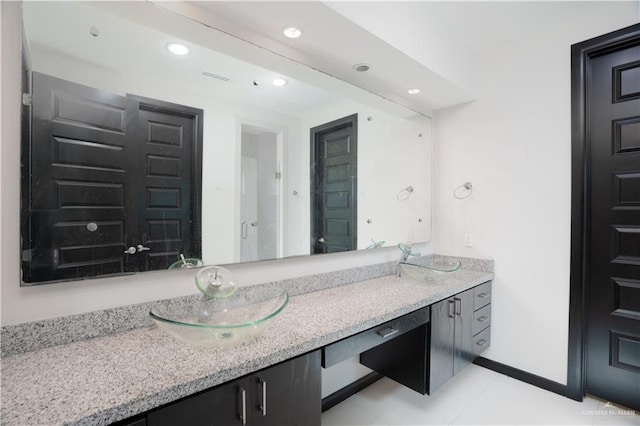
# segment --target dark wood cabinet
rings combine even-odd
[[[359,354],[361,363],[379,373],[422,394],[431,394],[468,365],[490,345],[491,283],[490,281],[433,304],[417,310],[331,344],[320,349],[191,396],[120,423],[117,426],[143,425],[154,426],[172,426],[177,424],[219,426],[285,426],[289,425],[320,426],[322,405],[321,388],[321,367],[329,367]],[[129,423],[134,420],[142,423]]]
[[[242,425],[242,407],[243,391],[246,403],[248,387],[248,379],[245,378],[227,383],[183,399],[179,401],[158,409],[147,414],[147,426],[167,426],[180,424],[197,425]]]
[[[473,303],[472,297],[473,290],[469,290],[432,305],[430,353],[430,364],[429,393],[433,392],[442,386],[447,381],[473,361],[472,339]]]
[[[430,318],[397,337],[362,352],[360,356],[360,363],[422,394],[431,394],[471,363],[482,352],[489,347],[490,327],[490,317],[491,283],[487,282],[434,304],[430,306]]]
[[[201,425],[214,426],[253,425],[257,426],[268,425],[296,425],[307,426],[320,425],[321,407],[321,386],[320,351],[315,351],[205,391],[152,411],[147,414],[147,426],[167,426],[179,424],[194,426]]]
[[[489,346],[490,304],[490,282],[488,282],[432,305],[431,314],[431,329],[429,363],[430,361],[430,370],[428,391],[429,395],[438,389],[467,366],[483,351]]]
[[[264,426],[298,425],[303,426],[320,425],[321,405],[321,383],[320,350],[302,357],[296,358],[261,371],[251,375],[252,387],[251,403],[249,413],[249,420],[251,425]]]

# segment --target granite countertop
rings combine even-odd
[[[0,422],[4,425],[108,424],[137,414],[316,349],[438,301],[492,279],[493,273],[462,269],[451,278],[435,283],[426,284],[404,277],[387,276],[291,297],[289,305],[259,337],[236,346],[212,348],[193,347],[175,340],[156,327],[147,327],[6,357],[1,360],[2,394],[2,409]]]

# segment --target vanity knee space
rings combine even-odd
[[[383,341],[379,339],[378,344],[364,348],[354,342],[365,339],[365,335],[373,333],[374,329],[355,335],[338,343],[343,351],[340,360],[360,353],[360,363],[377,372],[422,394],[432,394],[467,366],[490,346],[491,300],[491,280],[400,318],[395,321],[401,321],[411,315],[415,316],[419,313],[424,317],[424,321],[417,323],[410,329],[404,329],[393,338]],[[327,350],[336,351],[329,346],[323,352],[323,361],[327,356]],[[387,328],[386,323],[381,329]]]

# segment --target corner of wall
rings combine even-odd
[[[21,1],[2,1],[0,5],[0,33],[1,51],[0,92],[1,96],[0,117],[0,186],[2,196],[0,200],[0,261],[2,265],[0,269],[0,288],[3,304],[7,297],[8,293],[13,292],[20,282],[20,269],[16,267],[6,267],[6,265],[19,265],[20,229],[15,225],[20,223],[19,213],[20,199],[20,162],[21,60]],[[4,323],[5,310],[1,309],[2,323]]]

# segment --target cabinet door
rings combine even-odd
[[[261,426],[265,425],[276,426],[298,425],[303,426],[319,426],[321,422],[321,379],[320,350],[282,363],[251,375],[251,402],[249,406],[249,419],[251,425]]]
[[[218,386],[214,388],[186,398],[148,413],[147,426],[169,426],[182,425],[197,426],[201,425],[214,426],[243,426],[243,391],[245,404],[245,416],[248,415],[249,405],[249,380],[245,378]]]
[[[453,297],[455,312],[455,335],[453,365],[453,375],[457,374],[472,362],[474,357],[473,348],[473,336],[472,332],[474,319],[473,314],[474,313],[473,304],[474,300],[473,295],[473,288],[457,295]]]
[[[429,394],[434,392],[453,376],[454,366],[455,316],[455,302],[453,298],[449,298],[432,305],[431,311],[430,360],[429,383]]]

